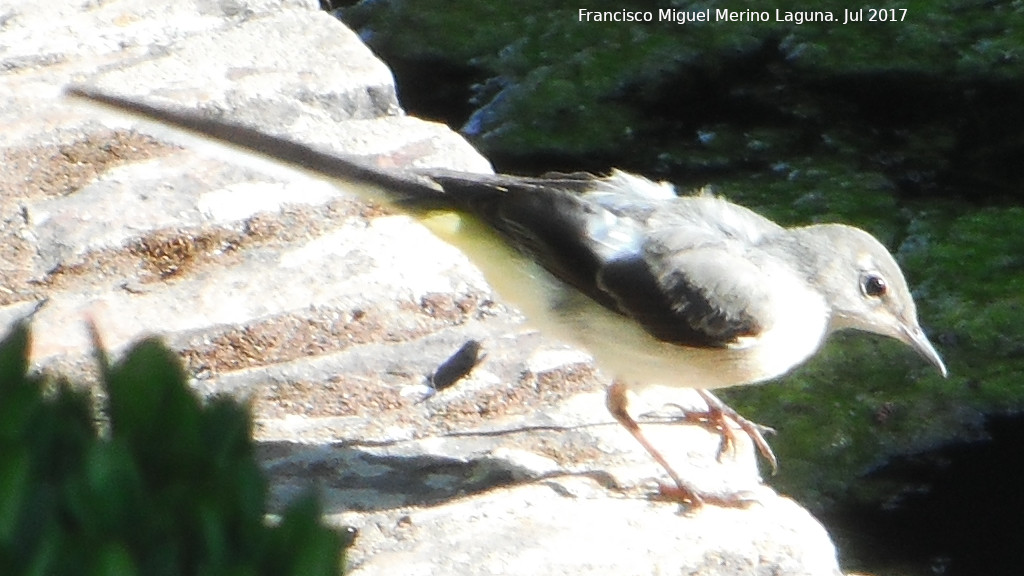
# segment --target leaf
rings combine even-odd
[[[29,360],[30,330],[26,322],[18,322],[0,344],[0,403],[4,400],[5,392],[12,389],[17,385],[25,382]]]

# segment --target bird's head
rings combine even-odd
[[[816,280],[823,288],[832,312],[830,330],[857,329],[894,338],[912,347],[946,376],[947,370],[940,356],[920,327],[915,304],[901,269],[886,248],[870,234],[860,229],[844,225],[828,224],[798,229],[797,237],[811,249],[808,253],[818,255],[821,259],[813,266],[819,274]]]

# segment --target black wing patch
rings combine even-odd
[[[610,263],[601,270],[599,281],[602,288],[615,299],[618,310],[634,319],[649,333],[662,341],[696,347],[725,347],[740,337],[756,335],[763,329],[755,318],[742,314],[731,314],[714,305],[701,290],[687,280],[683,274],[676,274],[659,280],[642,257],[622,259]]]

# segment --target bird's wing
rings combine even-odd
[[[641,249],[607,262],[598,279],[605,292],[613,294],[620,308],[656,337],[665,341],[700,347],[717,347],[737,345],[747,338],[755,338],[774,325],[772,310],[777,294],[771,290],[767,275],[780,272],[762,250],[762,246],[784,231],[781,227],[747,209],[708,195],[672,198],[656,203],[656,208],[643,215]]]
[[[755,338],[773,326],[772,304],[775,294],[766,288],[765,271],[750,257],[757,251],[728,240],[698,246],[665,244],[666,239],[678,237],[678,230],[657,232],[649,240],[644,255],[628,263],[627,270],[644,269],[643,274],[624,275],[616,272],[616,281],[612,282],[613,272],[622,265],[617,262],[607,267],[602,277],[602,284],[620,298],[619,305],[658,339],[694,346],[717,347],[737,345],[747,338]],[[637,298],[633,285],[638,277],[653,286],[648,298]]]
[[[609,309],[632,319],[658,340],[691,346],[716,347],[734,345],[743,337],[755,337],[771,325],[770,307],[771,293],[762,288],[762,272],[757,265],[758,243],[783,229],[744,208],[708,196],[677,197],[671,187],[617,171],[604,180],[587,175],[565,175],[552,178],[527,178],[431,173],[452,201],[475,214],[500,233],[505,240],[541,264],[546,270]]]

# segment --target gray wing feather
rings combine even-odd
[[[708,243],[695,247],[677,247],[673,249],[653,238],[644,256],[661,290],[666,296],[673,317],[681,319],[699,336],[697,344],[709,346],[722,346],[735,343],[739,338],[755,336],[772,327],[771,304],[772,294],[764,288],[766,283],[763,272],[744,252],[750,251],[732,242]],[[671,236],[678,240],[678,230]]]

